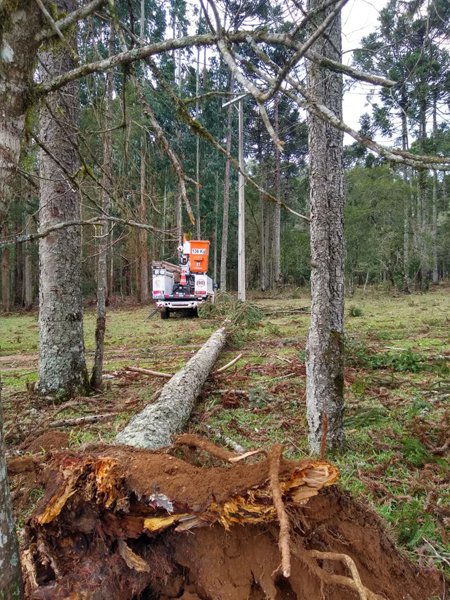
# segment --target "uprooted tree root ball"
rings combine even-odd
[[[43,469],[47,472],[45,494],[25,529],[23,560],[28,598],[52,600],[89,598],[93,600],[181,599],[188,600],[309,600],[322,598],[332,600],[424,600],[440,593],[442,587],[439,574],[422,572],[402,555],[385,533],[379,517],[333,485],[338,477],[337,468],[323,460],[285,461],[278,446],[258,463],[246,464],[234,455],[210,445],[204,449],[234,464],[226,467],[198,468],[171,455],[126,447],[92,447],[85,454],[59,453]],[[182,443],[202,446],[188,436]]]

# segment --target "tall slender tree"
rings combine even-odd
[[[345,441],[343,422],[344,396],[344,199],[343,144],[342,133],[310,111],[309,116],[310,192],[311,220],[310,233],[311,255],[311,320],[306,352],[307,392],[307,415],[309,430],[309,447],[316,452],[320,449],[326,418],[327,424],[326,440],[330,449],[341,449]],[[331,72],[324,67],[308,63],[308,88],[317,100],[333,112],[339,119],[342,115],[342,101],[343,83],[341,74]],[[312,48],[322,56],[332,60],[341,61],[341,18],[339,14],[334,20],[326,35],[314,42]],[[321,0],[309,0],[309,10],[316,10],[322,5]],[[325,7],[317,16],[320,22],[324,20],[331,9]]]
[[[40,392],[65,395],[69,396],[88,392],[88,378],[85,360],[83,328],[83,311],[81,281],[81,231],[79,226],[72,226],[54,232],[40,240],[39,248],[40,262],[40,287],[38,388]],[[59,91],[48,96],[40,118],[40,138],[42,146],[40,165],[40,230],[61,223],[81,220],[79,193],[67,179],[67,173],[75,174],[79,167],[74,146],[78,119],[79,85],[75,80]],[[40,52],[43,80],[61,75],[75,67],[76,33],[66,39],[69,48],[63,43]],[[77,0],[57,0],[57,10],[69,13],[77,8]]]

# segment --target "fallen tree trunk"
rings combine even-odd
[[[114,443],[149,449],[156,449],[171,445],[172,441],[171,436],[182,432],[189,419],[194,402],[218,357],[220,352],[224,345],[226,337],[225,327],[220,327],[188,362],[185,366],[176,373],[164,387],[156,403],[146,406],[144,410],[133,417],[123,431],[117,435]]]

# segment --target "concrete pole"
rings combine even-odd
[[[245,263],[245,187],[244,189],[245,182],[244,177],[240,171],[238,182],[238,206],[239,210],[238,225],[238,299],[244,302],[246,298],[246,293],[245,286],[246,282]],[[239,102],[239,166],[241,171],[244,172],[244,158],[243,135],[243,97]]]
[[[198,184],[200,176],[200,164],[199,141],[199,136],[196,136],[196,180],[197,184],[195,189],[196,203],[196,235],[198,240],[202,239],[201,238],[200,213],[200,189]],[[199,91],[199,73],[200,51],[200,47],[198,47],[197,52],[196,84],[196,115],[195,117],[198,121],[199,109],[199,103],[198,99]]]

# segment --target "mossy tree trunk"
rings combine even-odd
[[[85,359],[83,329],[83,312],[81,282],[81,227],[74,226],[61,229],[41,239],[39,246],[40,268],[39,357],[39,375],[38,388],[40,392],[69,396],[86,393],[89,385]],[[79,194],[67,179],[66,173],[74,174],[79,169],[75,147],[79,99],[78,82],[72,82],[59,91],[48,95],[40,119],[40,138],[52,156],[41,150],[40,161],[40,228],[45,229],[55,224],[80,220],[80,201]],[[48,48],[39,54],[43,67],[43,79],[47,80],[73,69],[76,65],[67,48],[61,44]],[[57,0],[57,10],[69,13],[77,8],[77,0]],[[75,48],[76,37],[65,38]]]
[[[326,413],[328,422],[327,437],[327,448],[340,449],[345,441],[343,426],[344,388],[344,342],[343,338],[344,298],[344,225],[343,218],[344,200],[343,133],[310,112],[309,117],[310,186],[311,224],[310,233],[311,255],[311,319],[306,356],[307,380],[307,411],[310,449],[315,452],[319,451],[323,434],[323,420]],[[308,87],[315,98],[341,118],[343,85],[342,76],[310,62],[308,68]],[[339,61],[341,60],[341,19],[339,14],[325,34],[313,44],[313,49],[324,56]],[[320,0],[309,0],[309,10],[315,10],[322,4]],[[320,23],[334,7],[330,6],[317,15]]]
[[[16,172],[27,110],[29,105],[29,86],[32,80],[35,56],[39,43],[33,38],[42,26],[41,15],[34,3],[23,0],[15,2],[5,2],[0,0],[0,166],[0,239],[7,239],[7,227],[8,209],[12,196],[13,184]],[[5,311],[10,310],[9,248],[5,247],[1,252],[2,304]]]

